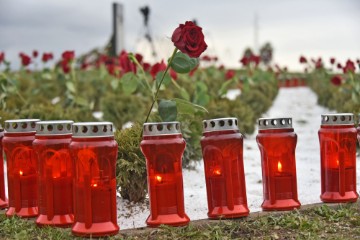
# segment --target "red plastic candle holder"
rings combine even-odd
[[[357,131],[354,125],[354,114],[346,113],[341,114],[326,114],[322,115],[321,127],[318,133],[319,137],[321,153],[321,195],[320,197],[323,202],[355,202],[359,196],[356,190],[356,151]]]
[[[263,210],[290,210],[301,207],[298,198],[297,187],[295,151],[297,140],[297,136],[292,127],[292,118],[262,118],[258,120],[259,126],[259,131],[256,139],[261,153],[262,165],[263,191],[264,200],[261,206]]]
[[[41,121],[38,119],[20,119],[18,120],[9,120],[5,121],[5,131],[3,141],[3,146],[6,157],[7,163],[8,193],[9,200],[8,198],[9,207],[6,213],[7,216],[11,216],[15,215],[26,218],[34,217],[38,215],[38,198],[37,169],[37,162],[32,147],[32,143],[35,138],[36,128],[36,122]]]
[[[246,190],[244,173],[243,158],[243,137],[240,133],[238,127],[238,120],[235,118],[222,118],[203,121],[204,132],[201,141],[202,151],[204,163],[208,206],[208,218],[232,218],[246,216],[250,213],[247,204]]]
[[[72,186],[73,178],[73,163],[70,156],[69,146],[71,139],[71,126],[74,121],[44,121],[37,122],[35,139],[33,142],[33,148],[38,161],[38,173],[39,197],[38,201],[39,215],[36,220],[37,226],[48,226],[67,227],[72,225],[74,221],[73,212],[73,190]]]
[[[182,157],[186,143],[181,134],[179,122],[165,122],[161,123],[145,123],[143,127],[143,138],[141,142],[141,149],[146,159],[147,171],[148,189],[150,201],[150,214],[146,221],[147,225],[151,227],[155,227],[161,224],[176,226],[186,225],[190,221],[189,217],[185,214],[182,169]]]
[[[4,166],[3,155],[2,142],[4,131],[0,123],[0,209],[3,209],[8,207],[8,203],[7,199],[5,195],[5,190],[4,173]]]
[[[79,236],[88,236],[99,237],[117,234],[119,230],[117,222],[116,187],[116,164],[118,149],[118,145],[114,139],[113,126],[111,122],[87,122],[83,123],[74,123],[72,129],[73,134],[70,149],[71,156],[74,162],[74,214],[75,222],[72,228],[72,234]]]

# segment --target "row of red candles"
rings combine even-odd
[[[36,134],[35,141],[23,149],[29,152],[19,154],[15,148],[9,150],[7,136],[15,133],[5,132],[4,144],[8,165],[9,210],[5,214],[32,217],[40,213],[36,221],[37,225],[72,226],[74,235],[84,235],[103,236],[117,233],[115,165],[117,150],[113,136],[98,136],[99,131],[104,125],[91,123],[79,125],[75,123],[72,128],[73,132],[72,140],[70,134],[52,136],[53,140],[49,142],[49,135]],[[243,162],[243,139],[238,129],[237,119],[233,118],[204,120],[204,132],[201,142],[204,161],[209,218],[231,218],[249,215],[247,203]],[[190,220],[185,213],[181,161],[185,145],[178,122],[167,123],[144,123],[141,149],[146,157],[150,203],[150,215],[146,221],[149,227],[164,224],[178,226],[187,224]],[[291,118],[274,118],[272,119],[259,119],[259,132],[257,138],[262,160],[264,199],[262,206],[263,210],[289,210],[300,207],[297,194],[295,152],[297,137],[292,127]],[[321,200],[325,202],[354,202],[358,197],[356,190],[356,142],[357,132],[354,126],[352,114],[328,114],[323,116],[319,137],[321,149]],[[24,175],[25,166],[29,166],[32,158],[31,145],[38,160],[38,165],[32,175]],[[21,164],[21,170],[11,164],[11,157],[15,155]],[[28,190],[31,184],[35,186],[37,180],[39,185],[39,196],[36,189]],[[55,145],[62,139],[66,139],[68,145]],[[0,197],[5,203],[5,195],[0,192]],[[34,138],[35,132],[26,134]],[[24,133],[19,136],[24,139]],[[45,142],[41,144],[42,137]]]

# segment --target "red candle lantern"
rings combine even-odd
[[[119,228],[117,221],[116,188],[116,182],[115,167],[117,158],[118,148],[116,141],[114,140],[113,125],[109,122],[86,122],[84,123],[74,123],[72,129],[73,134],[70,149],[71,156],[74,162],[74,214],[75,222],[72,228],[72,234],[79,236],[93,236],[97,237],[118,234]]]
[[[72,186],[73,176],[73,164],[70,156],[69,147],[71,139],[71,126],[74,121],[43,121],[36,123],[37,127],[37,132],[33,144],[33,148],[38,161],[39,209],[39,215],[36,220],[36,224],[40,226],[46,226],[46,225],[62,227],[67,227],[72,225],[74,220],[73,213],[73,190]]]
[[[298,198],[297,189],[296,168],[295,151],[297,140],[297,136],[292,127],[292,118],[262,118],[258,120],[259,125],[259,129],[257,137],[257,141],[261,154],[262,164],[263,192],[264,200],[262,206],[262,210],[290,210],[301,207]]]
[[[354,114],[346,113],[341,114],[326,114],[322,115],[322,120],[321,127],[318,133],[319,137],[321,152],[321,195],[320,197],[323,202],[354,202],[358,199],[358,194],[356,191],[356,151],[357,131],[354,125]]]
[[[183,181],[182,174],[182,157],[186,143],[182,136],[179,122],[163,122],[161,123],[145,123],[143,129],[143,138],[141,142],[141,149],[146,159],[147,167],[148,186],[150,202],[150,214],[146,221],[147,225],[151,227],[155,227],[161,224],[176,226],[186,225],[190,220],[185,212],[184,203]]]
[[[4,174],[4,170],[3,153],[2,147],[3,131],[4,131],[0,123],[0,209],[4,209],[4,208],[8,207],[8,202],[5,195],[5,189]]]
[[[209,218],[231,218],[245,216],[249,215],[249,210],[247,204],[246,190],[244,173],[243,158],[243,138],[238,129],[238,120],[235,118],[222,118],[203,121],[204,131],[201,141],[202,150],[204,162],[208,207],[208,214]]]
[[[3,146],[7,161],[8,192],[9,202],[9,208],[6,212],[6,216],[11,216],[16,215],[20,217],[34,217],[38,215],[38,199],[37,192],[38,194],[37,173],[37,162],[33,151],[32,144],[35,137],[36,122],[41,121],[38,119],[22,119],[18,120],[9,120],[5,121],[5,132],[3,140]]]

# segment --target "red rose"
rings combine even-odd
[[[38,55],[38,51],[36,50],[34,50],[32,54],[33,58],[37,58]]]
[[[66,51],[62,53],[62,58],[67,61],[70,61],[74,59],[75,58],[75,54],[74,51]]]
[[[60,64],[62,69],[65,74],[66,72],[66,74],[70,72],[71,69],[68,61],[64,59],[65,60],[62,60]]]
[[[137,53],[136,52],[135,57],[140,64],[142,64],[143,58],[143,56],[141,54]]]
[[[147,72],[151,69],[151,65],[148,63],[144,62],[142,65],[143,68],[145,72]]]
[[[21,62],[22,66],[26,67],[27,66],[31,63],[31,59],[30,56],[27,55],[23,53],[20,53],[19,55],[21,59]]]
[[[227,80],[232,79],[235,75],[235,71],[233,70],[227,70],[227,72],[225,74],[225,79]]]
[[[299,62],[302,63],[307,63],[307,60],[304,56],[300,56]]]
[[[192,77],[198,69],[199,67],[199,65],[197,65],[194,69],[189,72],[189,76]]]
[[[177,80],[177,73],[172,69],[170,69],[170,75],[173,80]]]
[[[252,55],[250,58],[250,62],[256,63],[255,64],[257,67],[260,62],[260,56]]]
[[[5,59],[5,53],[4,52],[0,52],[0,65]]]
[[[126,51],[122,51],[119,57],[119,64],[121,68],[123,73],[132,72],[136,73],[136,65],[129,59],[128,54]]]
[[[360,59],[358,59],[356,60],[357,64],[360,64]]]
[[[341,85],[342,81],[342,80],[341,76],[337,75],[333,76],[331,79],[331,83],[336,86],[337,86]]]
[[[335,62],[335,58],[330,58],[330,63],[333,65]]]
[[[342,69],[342,65],[339,63],[338,62],[337,67],[338,69]]]
[[[177,48],[182,52],[186,54],[190,57],[196,58],[200,56],[207,48],[207,45],[204,40],[204,36],[202,32],[202,28],[198,26],[196,26],[193,22],[189,21],[186,21],[185,24],[180,24],[179,27],[174,30],[172,37],[172,41],[174,44],[176,48]]]
[[[345,73],[349,72],[353,72],[354,74],[355,70],[355,66],[354,62],[350,61],[352,60],[347,60],[346,64],[343,69],[344,74]]]
[[[205,61],[209,61],[208,62],[212,60],[211,57],[210,57],[207,55],[206,55],[202,57],[201,60]]]
[[[243,65],[243,66],[247,66],[249,64],[250,60],[248,57],[244,56],[240,61]]]
[[[218,69],[220,70],[220,71],[224,69],[224,65],[220,65]]]
[[[167,66],[166,65],[162,59],[161,63],[157,63],[153,65],[150,71],[151,76],[152,74],[153,79],[155,79],[158,72],[163,71],[165,71]]]
[[[48,61],[53,59],[53,54],[51,53],[43,53],[42,58],[42,60],[44,63],[48,62]]]
[[[315,63],[315,68],[318,69],[322,68],[323,66],[322,60],[323,59],[319,58],[318,59]]]

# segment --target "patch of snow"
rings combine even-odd
[[[228,90],[225,96],[227,98],[230,100],[234,100],[239,96],[241,95],[241,90],[239,89],[232,89]]]
[[[92,114],[94,118],[99,119],[97,120],[102,120],[104,113],[101,111],[94,111]]]
[[[56,97],[51,100],[51,102],[54,106],[56,104],[60,101],[60,97],[58,96]]]

